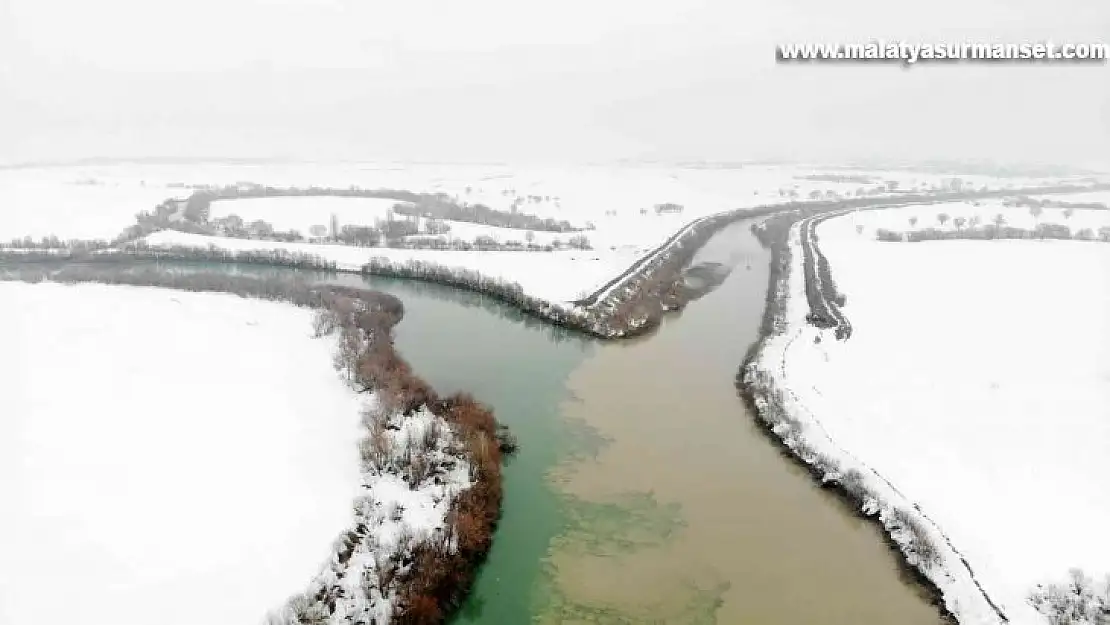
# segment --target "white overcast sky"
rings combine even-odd
[[[526,0],[203,0],[0,0],[0,162],[97,157],[184,156],[472,160],[599,160],[634,157],[680,160],[778,158],[834,160],[853,157],[992,158],[1066,162],[1110,161],[1110,66],[920,65],[908,70],[888,65],[791,66],[774,64],[775,43],[867,39],[1025,41],[1110,41],[1110,3],[1106,0],[849,0],[659,0],[538,2]]]

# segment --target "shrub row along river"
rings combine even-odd
[[[490,557],[456,623],[502,625],[529,623],[700,623],[936,625],[942,619],[924,591],[909,581],[878,530],[813,483],[808,474],[784,457],[745,410],[732,382],[747,349],[757,339],[767,286],[769,257],[749,232],[750,222],[738,222],[715,236],[694,261],[708,268],[734,268],[720,286],[666,321],[652,337],[600,344],[534,321],[482,296],[435,285],[354,275],[310,274],[313,279],[370,286],[400,296],[407,312],[396,333],[399,349],[417,371],[443,393],[464,389],[492,406],[518,437],[522,446],[505,471],[505,510]],[[175,269],[271,273],[292,270],[254,267],[175,265]]]

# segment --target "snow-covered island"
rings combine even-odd
[[[97,268],[51,268],[50,274],[27,264],[0,269],[0,296],[6,303],[0,337],[5,356],[0,374],[14,392],[5,395],[7,419],[0,420],[0,485],[11,507],[0,522],[0,614],[5,622],[70,623],[74,614],[114,614],[114,623],[159,623],[267,624],[435,622],[457,605],[489,543],[499,512],[501,451],[512,444],[488,410],[465,394],[439,398],[393,349],[391,330],[404,313],[398,299],[377,292],[227,275],[136,273],[111,278],[132,285],[103,285]],[[210,598],[182,603],[181,596]]]
[[[841,212],[824,218],[798,215],[769,221],[760,232],[776,258],[763,342],[750,355],[739,379],[744,392],[773,434],[821,480],[847,496],[865,515],[877,517],[909,562],[935,587],[946,610],[964,624],[1098,625],[1110,618],[1110,489],[1105,488],[1105,451],[1110,444],[1110,350],[1110,211],[1074,208],[1060,195],[1057,207],[1004,200]],[[926,228],[942,234],[914,237]]]

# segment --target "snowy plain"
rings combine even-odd
[[[52,235],[63,239],[112,239],[133,222],[137,212],[151,209],[168,198],[186,198],[191,191],[154,184],[132,178],[91,178],[85,169],[16,169],[0,170],[0,243],[8,243],[14,238],[32,237],[37,240]]]
[[[904,509],[919,504],[929,533],[941,548],[941,567],[926,572],[944,593],[947,606],[965,624],[1001,622],[976,586],[976,580],[1014,625],[1044,624],[1045,620],[1026,600],[1038,583],[1064,583],[1069,568],[1078,567],[1099,579],[1110,573],[1110,490],[1105,488],[1105,455],[1110,439],[1110,244],[1078,241],[936,241],[892,244],[855,231],[856,219],[889,225],[906,222],[919,208],[865,212],[827,220],[816,230],[853,328],[851,339],[839,342],[805,323],[806,307],[798,251],[789,277],[788,331],[767,341],[758,363],[791,390],[787,408],[804,423],[804,439],[812,447],[863,473],[869,490],[887,504]]]
[[[791,190],[804,200],[814,191],[851,195],[860,189],[879,189],[887,179],[897,181],[901,190],[926,189],[941,184],[957,175],[972,187],[1013,188],[1060,182],[1061,178],[997,178],[960,174],[942,175],[904,170],[842,170],[820,165],[746,165],[740,168],[718,169],[658,164],[543,166],[511,166],[503,164],[446,164],[323,162],[281,163],[124,163],[0,169],[0,242],[14,237],[55,235],[61,238],[111,238],[132,223],[135,212],[151,209],[165,199],[186,197],[191,192],[190,185],[230,185],[250,183],[280,187],[387,188],[430,193],[445,193],[460,200],[507,211],[515,202],[520,212],[558,219],[580,225],[606,217],[639,217],[639,211],[668,201],[684,205],[687,220],[724,210],[782,202]],[[869,177],[868,183],[811,180],[806,176],[831,174]]]
[[[468,461],[448,455],[457,441],[442,419],[424,411],[410,418],[382,415],[392,423],[384,468],[360,462],[359,447],[369,433],[359,416],[369,408],[333,368],[334,338],[313,338],[311,311],[227,294],[201,294],[152,288],[0,282],[0,299],[9,304],[0,315],[0,378],[5,379],[5,419],[0,420],[0,493],[6,504],[0,527],[0,624],[58,625],[78,619],[88,624],[237,625],[262,622],[264,615],[284,616],[289,598],[341,583],[348,590],[332,622],[341,623],[347,615],[389,622],[397,587],[381,588],[374,563],[438,534],[454,496],[470,484]],[[397,473],[434,422],[439,430],[424,458],[454,464],[447,474],[411,485]],[[336,558],[337,538],[359,524],[372,528],[345,563]]]
[[[0,297],[7,305],[0,313],[0,378],[5,379],[4,418],[0,420],[0,491],[6,504],[0,527],[0,620],[13,625],[96,624],[239,625],[258,622],[264,613],[304,587],[326,558],[329,545],[348,523],[361,478],[358,467],[359,401],[331,367],[333,341],[311,338],[311,313],[294,307],[222,294],[200,294],[145,288],[0,282]]]

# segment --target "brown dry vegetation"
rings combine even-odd
[[[340,345],[341,359],[350,364],[355,383],[376,394],[380,411],[410,414],[423,408],[444,419],[462,442],[464,452],[474,468],[473,485],[457,496],[448,515],[445,531],[435,540],[414,545],[412,552],[413,563],[401,574],[394,621],[398,623],[428,624],[441,622],[460,605],[472,581],[476,569],[488,552],[500,513],[501,499],[502,432],[491,410],[468,394],[458,393],[441,399],[429,384],[414,373],[411,367],[394,349],[392,330],[401,317],[396,307],[367,304],[364,299],[341,294],[327,298],[318,325],[342,330]],[[409,467],[415,481],[423,470],[419,458],[414,458]],[[366,455],[377,453],[372,430]],[[425,430],[424,436],[434,440],[438,432]]]

